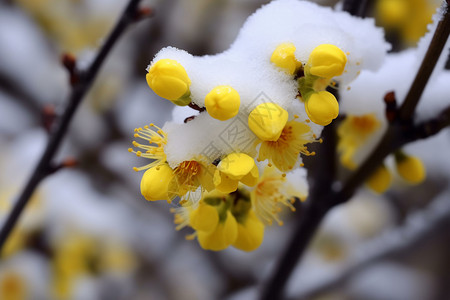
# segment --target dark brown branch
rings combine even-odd
[[[354,16],[358,16],[364,18],[367,14],[367,13],[371,0],[344,0],[343,3],[343,10],[349,12],[350,14]]]
[[[31,176],[22,191],[0,232],[0,252],[3,247],[7,239],[19,218],[22,212],[36,188],[42,180],[52,172],[52,161],[67,131],[69,125],[79,105],[93,83],[98,72],[103,63],[113,47],[126,29],[140,16],[137,13],[140,0],[130,0],[128,4],[116,25],[87,71],[79,74],[79,80],[73,85],[71,93],[69,97],[68,105],[56,126],[50,137],[45,150]]]
[[[328,205],[328,201],[322,201],[328,199],[328,195],[332,194],[332,189],[336,174],[336,149],[337,145],[336,122],[333,122],[325,127],[322,133],[323,143],[319,144],[317,151],[321,158],[320,160],[314,160],[314,164],[309,170],[311,192],[305,204],[300,211],[294,233],[274,272],[262,291],[262,299],[266,300],[279,298],[290,276],[298,261],[302,256],[323,218],[331,207]],[[334,94],[337,99],[340,99],[336,89],[328,89],[328,91]]]

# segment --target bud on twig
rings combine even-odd
[[[143,19],[151,17],[154,15],[154,11],[152,8],[148,7],[141,7],[136,13],[135,20],[138,21],[142,20]]]
[[[69,53],[64,53],[61,58],[61,62],[68,72],[70,77],[69,76],[70,83],[72,86],[77,83],[79,78],[77,69],[76,68],[76,57]]]
[[[384,101],[386,105],[386,109],[385,112],[387,120],[391,123],[392,122],[397,118],[398,107],[397,106],[397,102],[394,91],[391,91],[386,94],[384,98]]]
[[[45,128],[48,133],[50,133],[53,126],[55,120],[57,116],[55,112],[55,109],[53,105],[49,104],[44,106],[41,113],[42,122],[42,126]]]

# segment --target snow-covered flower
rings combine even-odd
[[[298,195],[286,178],[293,174],[300,174],[300,181],[304,180],[306,172],[297,172],[302,165],[300,155],[315,155],[307,149],[308,143],[317,142],[322,128],[330,123],[339,115],[339,105],[334,95],[325,89],[338,83],[347,84],[356,78],[362,69],[377,70],[389,46],[384,41],[382,31],[374,26],[373,20],[355,18],[344,12],[334,11],[306,1],[290,0],[278,0],[262,7],[247,20],[235,41],[227,51],[214,55],[198,57],[172,47],[163,48],[148,65],[147,83],[156,94],[171,101],[178,106],[188,106],[195,109],[197,114],[185,120],[183,124],[168,122],[162,127],[138,129],[135,136],[144,139],[146,143],[132,143],[139,151],[129,150],[139,156],[154,160],[150,164],[134,170],[146,170],[141,182],[141,191],[147,200],[165,199],[171,201],[177,196],[182,199],[176,213],[177,229],[188,225],[194,228],[201,246],[206,249],[221,250],[231,245],[244,250],[255,249],[262,241],[263,223],[282,222],[278,214],[283,205],[293,209],[292,201],[297,197],[304,199],[307,189]],[[256,161],[267,161],[269,166],[260,179]]]

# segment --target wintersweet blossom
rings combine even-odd
[[[236,116],[239,111],[240,103],[240,98],[239,94],[236,90],[229,86],[219,86],[214,88],[211,92],[206,95],[205,100],[205,107],[210,116],[216,119],[223,121],[227,120]]]
[[[339,113],[339,106],[337,101],[335,97],[330,93],[326,91],[321,91],[309,94],[309,96],[306,100],[305,107],[307,113],[312,122],[320,125],[325,126],[331,123],[331,121],[337,117]]]
[[[395,154],[396,169],[399,174],[403,179],[412,184],[416,184],[420,183],[424,180],[426,175],[426,171],[423,162],[417,157],[408,155],[401,151],[397,151]]]
[[[374,172],[366,182],[366,185],[373,191],[378,194],[382,194],[383,193],[390,187],[392,180],[392,176],[387,167],[383,164]]]
[[[168,59],[161,59],[150,67],[146,76],[146,79],[149,86],[156,94],[173,102],[174,104],[183,106],[190,103],[189,93],[189,86],[191,82],[186,71],[181,64],[174,60]]]
[[[312,74],[312,75],[324,78],[331,78],[339,76],[343,73],[347,62],[347,58],[345,53],[341,49],[334,45],[330,44],[323,44],[316,47],[311,53],[309,57],[308,62],[306,66],[305,72]]]
[[[176,229],[180,230],[186,227],[191,227],[195,232],[185,237],[190,240],[196,238],[203,249],[217,251],[223,250],[231,246],[244,251],[252,251],[256,249],[262,244],[266,225],[271,225],[274,219],[281,227],[283,223],[279,217],[283,207],[288,207],[291,211],[295,211],[293,204],[296,198],[304,200],[307,194],[306,180],[302,178],[304,173],[295,171],[287,175],[282,173],[272,166],[260,165],[260,168],[264,169],[264,174],[253,187],[242,184],[234,191],[230,193],[225,193],[218,190],[204,193],[198,203],[193,205],[183,205],[177,208],[172,208],[175,218]]]
[[[291,43],[283,43],[278,45],[272,54],[270,61],[278,67],[286,72],[291,75],[296,73],[296,71],[302,67],[302,63],[298,61],[295,57],[295,53],[296,49],[295,45]]]
[[[337,147],[340,154],[340,160],[342,165],[350,169],[355,169],[358,163],[355,160],[355,156],[360,149],[369,139],[373,137],[374,132],[380,128],[380,122],[374,113],[361,115],[360,116],[348,115],[345,119],[339,126],[337,132],[339,139],[338,145]]]
[[[243,153],[231,153],[221,160],[216,169],[214,176],[214,180],[215,188],[222,192],[228,193],[233,192],[238,188],[238,183],[241,182],[249,186],[254,186],[257,182],[259,175],[258,167],[257,167],[253,158]]]
[[[259,149],[259,155],[257,159],[259,161],[263,161],[267,159],[281,171],[286,172],[293,169],[300,157],[300,153],[306,155],[315,155],[315,152],[309,152],[306,145],[306,144],[316,141],[315,136],[312,132],[310,127],[304,123],[297,121],[295,117],[294,120],[287,122],[282,130],[278,139],[274,141],[260,141],[261,145]]]
[[[306,174],[302,167],[300,154],[315,155],[307,149],[309,143],[317,142],[322,129],[339,115],[339,105],[334,95],[325,90],[330,86],[350,83],[363,69],[375,70],[379,67],[389,46],[384,40],[382,31],[375,27],[372,20],[359,18],[305,1],[291,0],[278,0],[262,7],[247,20],[233,44],[224,53],[199,57],[172,47],[167,47],[158,52],[148,67],[147,83],[156,94],[178,105],[190,105],[184,109],[196,108],[195,115],[182,122],[168,122],[160,128],[152,125],[136,129],[135,136],[145,142],[134,141],[130,152],[151,160],[148,164],[134,170],[147,170],[141,180],[141,193],[149,200],[181,198],[179,208],[174,208],[176,229],[190,227],[195,231],[188,238],[196,238],[202,248],[217,251],[232,246],[245,251],[251,251],[259,247],[263,240],[265,226],[275,221],[282,225],[281,211],[283,206],[295,211],[294,199],[304,199],[308,193],[305,183]]]
[[[250,113],[248,117],[248,126],[256,136],[260,139],[264,141],[273,141],[277,140],[280,136],[283,129],[288,119],[288,112],[284,109],[278,105],[274,103],[264,103],[259,105],[254,109]]]

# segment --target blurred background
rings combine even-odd
[[[108,58],[88,95],[79,109],[56,159],[60,161],[72,156],[78,163],[76,167],[62,170],[48,178],[39,187],[1,254],[0,269],[0,299],[255,299],[261,281],[266,279],[289,239],[296,213],[286,213],[284,226],[268,226],[263,244],[257,251],[247,253],[234,249],[217,252],[203,251],[195,241],[185,241],[186,231],[177,232],[167,203],[147,202],[139,193],[141,173],[133,172],[132,167],[142,165],[142,161],[126,151],[131,144],[133,129],[152,122],[160,126],[171,119],[173,104],[154,95],[145,82],[146,67],[161,47],[174,46],[196,55],[214,54],[226,50],[233,41],[246,18],[267,1],[253,0],[154,0],[141,3],[154,9],[154,17],[137,23],[124,35]],[[450,299],[450,226],[444,219],[450,215],[448,186],[450,175],[448,154],[429,155],[432,149],[449,149],[450,139],[448,129],[431,141],[416,143],[412,150],[422,155],[429,175],[424,184],[414,187],[399,184],[380,197],[363,188],[350,203],[335,209],[328,217],[310,247],[305,259],[292,275],[287,294],[294,300],[305,294],[310,299]],[[59,61],[63,53],[75,54],[79,67],[88,66],[126,4],[127,0],[5,0],[0,3],[0,222],[4,221],[23,185],[43,151],[47,138],[45,111],[63,112],[70,89],[68,74]],[[410,9],[406,17],[393,14],[396,1],[390,0],[390,4],[371,3],[369,15],[377,17],[377,24],[386,27],[388,40],[393,44],[393,52],[416,46],[440,1],[423,0],[405,1]],[[406,235],[404,246],[372,260],[366,258],[370,250],[382,251],[384,246],[402,242],[403,235],[388,235],[401,226],[411,225],[410,213],[416,213],[413,225],[426,231],[410,240]],[[434,210],[445,213],[441,219],[428,221]],[[427,205],[435,198],[441,205],[431,211]],[[322,5],[334,6],[338,1],[315,1]],[[361,269],[352,267],[365,258],[367,263]],[[307,294],[315,288],[318,292]]]

